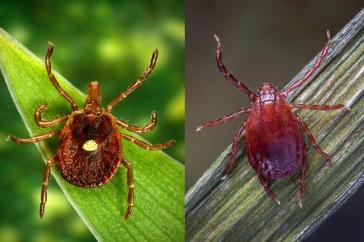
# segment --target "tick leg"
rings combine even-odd
[[[315,63],[313,67],[306,73],[304,77],[295,83],[285,91],[283,92],[281,92],[287,96],[294,90],[301,86],[304,82],[308,80],[319,67],[322,63],[325,57],[327,56],[329,48],[330,48],[330,33],[331,32],[327,31],[327,36],[328,40],[323,49],[319,58]]]
[[[53,126],[65,121],[68,119],[68,116],[66,116],[60,117],[50,121],[43,120],[41,114],[48,108],[48,104],[44,104],[42,105],[36,109],[36,111],[34,115],[34,117],[36,121],[37,125],[43,128],[45,128]]]
[[[276,202],[280,205],[280,201],[276,199],[276,195],[273,192],[271,188],[271,186],[269,182],[269,179],[266,178],[258,174],[258,177],[260,181],[266,192],[272,200]]]
[[[71,105],[72,110],[77,110],[78,108],[77,104],[76,103],[68,93],[64,91],[57,80],[52,72],[51,61],[51,59],[50,59],[53,53],[54,48],[54,44],[50,42],[49,41],[48,46],[49,44],[45,59],[45,63],[48,76],[50,80],[62,97],[63,96]]]
[[[333,105],[315,105],[297,104],[290,104],[291,108],[305,109],[314,110],[321,110],[323,111],[336,110],[340,109],[345,108],[345,105],[341,104]]]
[[[149,67],[147,68],[141,76],[140,78],[127,88],[128,89],[117,96],[117,97],[113,99],[111,103],[107,106],[107,111],[110,112],[115,105],[124,99],[131,93],[141,85],[147,78],[152,72],[156,64],[156,63],[158,56],[158,49],[155,49],[155,50],[152,55]]]
[[[175,140],[170,140],[164,144],[160,144],[150,145],[144,142],[134,138],[131,136],[124,134],[122,134],[122,137],[131,142],[143,148],[143,149],[156,151],[157,150],[163,150],[171,146],[175,143]]]
[[[234,138],[231,151],[230,153],[228,162],[224,170],[224,176],[221,178],[222,180],[226,178],[226,176],[230,174],[235,165],[236,161],[236,156],[238,148],[238,145],[240,141],[244,135],[245,128],[246,122],[244,122],[239,128],[234,137]]]
[[[47,201],[47,190],[51,168],[54,163],[54,157],[47,161],[47,162],[43,177],[42,187],[41,194],[40,210],[39,211],[40,218],[43,218],[44,215],[45,205]]]
[[[308,166],[308,162],[306,157],[304,155],[303,161],[301,173],[299,178],[300,192],[299,205],[302,209],[303,207],[303,202],[305,187],[304,183],[305,181],[305,174],[307,170]]]
[[[222,48],[220,40],[218,36],[216,35],[214,35],[215,39],[217,43],[216,52],[216,61],[218,68],[220,72],[225,78],[226,79],[238,89],[241,91],[245,92],[249,96],[250,100],[254,94],[255,95],[242,81],[238,80],[228,71],[223,62],[222,55]]]
[[[60,133],[58,132],[60,131],[53,131],[40,135],[29,138],[18,138],[14,136],[10,136],[7,138],[13,141],[18,144],[23,144],[37,142],[46,139],[50,138]]]
[[[128,206],[127,210],[125,214],[125,220],[128,219],[132,212],[132,211],[134,204],[134,185],[133,172],[132,167],[130,162],[124,158],[121,161],[121,162],[125,167],[127,170],[127,176],[128,192],[128,196],[127,203],[128,201]]]
[[[152,112],[151,117],[151,121],[150,123],[143,127],[138,126],[134,125],[130,125],[120,120],[116,120],[116,124],[125,129],[139,134],[148,132],[152,130],[156,126],[157,122],[157,114],[154,112]]]
[[[325,159],[325,163],[328,164],[330,164],[332,159],[332,157],[323,151],[319,145],[318,144],[316,140],[306,123],[299,117],[298,118],[300,122],[300,123],[304,129],[309,138],[311,142],[311,143],[317,152]]]
[[[203,128],[213,127],[224,123],[236,118],[240,115],[242,114],[250,111],[250,109],[243,108],[231,114],[225,116],[221,118],[211,121],[209,121],[204,123],[195,130],[197,131],[199,131]]]

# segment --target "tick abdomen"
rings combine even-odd
[[[287,133],[280,133],[270,134],[260,140],[247,140],[248,148],[248,155],[252,165],[254,169],[258,167],[260,168],[260,174],[273,179],[277,179],[285,177],[291,175],[297,168],[301,166],[303,157],[301,154],[305,152],[302,140],[296,138],[292,133]]]
[[[70,183],[80,187],[96,187],[101,186],[108,182],[115,173],[121,159],[121,153],[120,136],[112,120],[108,114],[103,114],[99,121],[95,123],[88,122],[86,116],[82,113],[74,112],[66,125],[73,128],[65,128],[60,135],[60,144],[57,150],[57,161],[63,177]]]

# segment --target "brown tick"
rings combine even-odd
[[[248,117],[246,121],[242,123],[235,134],[229,159],[224,171],[223,180],[231,172],[235,165],[238,146],[239,141],[245,136],[245,141],[249,162],[252,167],[256,172],[261,183],[271,199],[280,203],[273,192],[270,185],[270,180],[274,180],[290,176],[298,169],[300,169],[299,186],[300,184],[300,197],[299,204],[302,208],[302,202],[304,194],[304,179],[308,164],[306,154],[306,147],[303,136],[300,130],[302,127],[316,151],[329,163],[331,160],[331,156],[324,152],[317,143],[307,124],[299,117],[294,114],[293,109],[325,110],[337,110],[345,107],[341,104],[329,106],[325,105],[290,104],[286,99],[289,94],[300,86],[311,77],[321,64],[326,56],[330,47],[330,35],[327,31],[328,40],[319,58],[311,69],[306,73],[304,77],[295,83],[285,91],[278,91],[276,87],[269,83],[264,83],[255,94],[241,81],[236,79],[226,68],[223,63],[222,56],[222,49],[220,41],[216,35],[214,36],[217,42],[216,55],[216,60],[218,68],[223,76],[238,89],[247,94],[250,100],[250,107],[241,109],[233,113],[216,120],[205,123],[196,129],[198,131],[204,128],[217,126],[235,118],[244,113],[248,113]]]
[[[126,91],[122,92],[104,109],[101,106],[100,84],[96,81],[89,83],[85,106],[83,109],[79,109],[76,103],[69,94],[62,89],[52,72],[50,57],[53,53],[54,45],[50,42],[45,59],[45,64],[49,79],[57,90],[71,105],[73,112],[69,115],[49,121],[42,119],[42,114],[48,107],[47,103],[42,105],[36,109],[34,117],[38,126],[45,128],[53,126],[63,122],[67,122],[61,131],[53,131],[30,138],[18,138],[10,135],[9,139],[19,144],[23,144],[41,141],[59,135],[59,144],[55,156],[47,161],[43,179],[39,214],[42,219],[44,212],[45,204],[47,200],[47,189],[51,168],[56,162],[64,179],[76,186],[84,188],[92,188],[102,186],[108,183],[115,174],[121,163],[127,170],[128,198],[127,197],[128,207],[125,214],[126,220],[131,214],[134,203],[134,186],[132,165],[121,153],[122,149],[121,140],[124,139],[137,145],[147,150],[162,150],[172,145],[175,141],[171,140],[164,144],[150,145],[133,137],[123,133],[119,133],[117,126],[132,132],[139,134],[149,132],[156,126],[157,120],[157,116],[154,111],[151,116],[151,122],[147,125],[143,127],[128,124],[116,118],[111,114],[112,108],[140,86],[152,72],[155,66],[158,56],[157,48],[152,55],[149,67],[145,71],[138,80],[128,87]]]

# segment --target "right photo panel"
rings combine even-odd
[[[185,71],[186,99],[186,190],[185,207],[186,241],[362,241],[364,237],[363,209],[364,197],[363,177],[364,163],[364,124],[363,120],[364,92],[364,10],[360,1],[274,1],[214,1],[186,0],[186,23]]]

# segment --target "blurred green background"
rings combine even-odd
[[[154,72],[142,86],[114,109],[115,116],[132,124],[145,124],[149,122],[150,113],[155,109],[160,117],[156,129],[143,137],[155,144],[173,138],[178,143],[165,152],[180,161],[184,161],[184,84],[183,80],[184,66],[184,5],[182,0],[160,1],[53,1],[40,1],[0,1],[0,26],[14,36],[35,54],[43,59],[47,48],[47,41],[52,41],[56,46],[52,59],[53,67],[81,90],[85,92],[89,81],[98,80],[101,84],[104,105],[139,77],[148,65],[154,48],[158,48],[160,55]],[[48,190],[49,199],[44,220],[39,220],[38,213],[41,181],[44,168],[43,162],[34,145],[19,146],[4,140],[10,133],[26,138],[28,134],[1,76],[0,85],[0,101],[2,109],[0,113],[0,197],[0,241],[91,241],[95,240],[86,227],[67,201],[55,182],[51,180]]]

